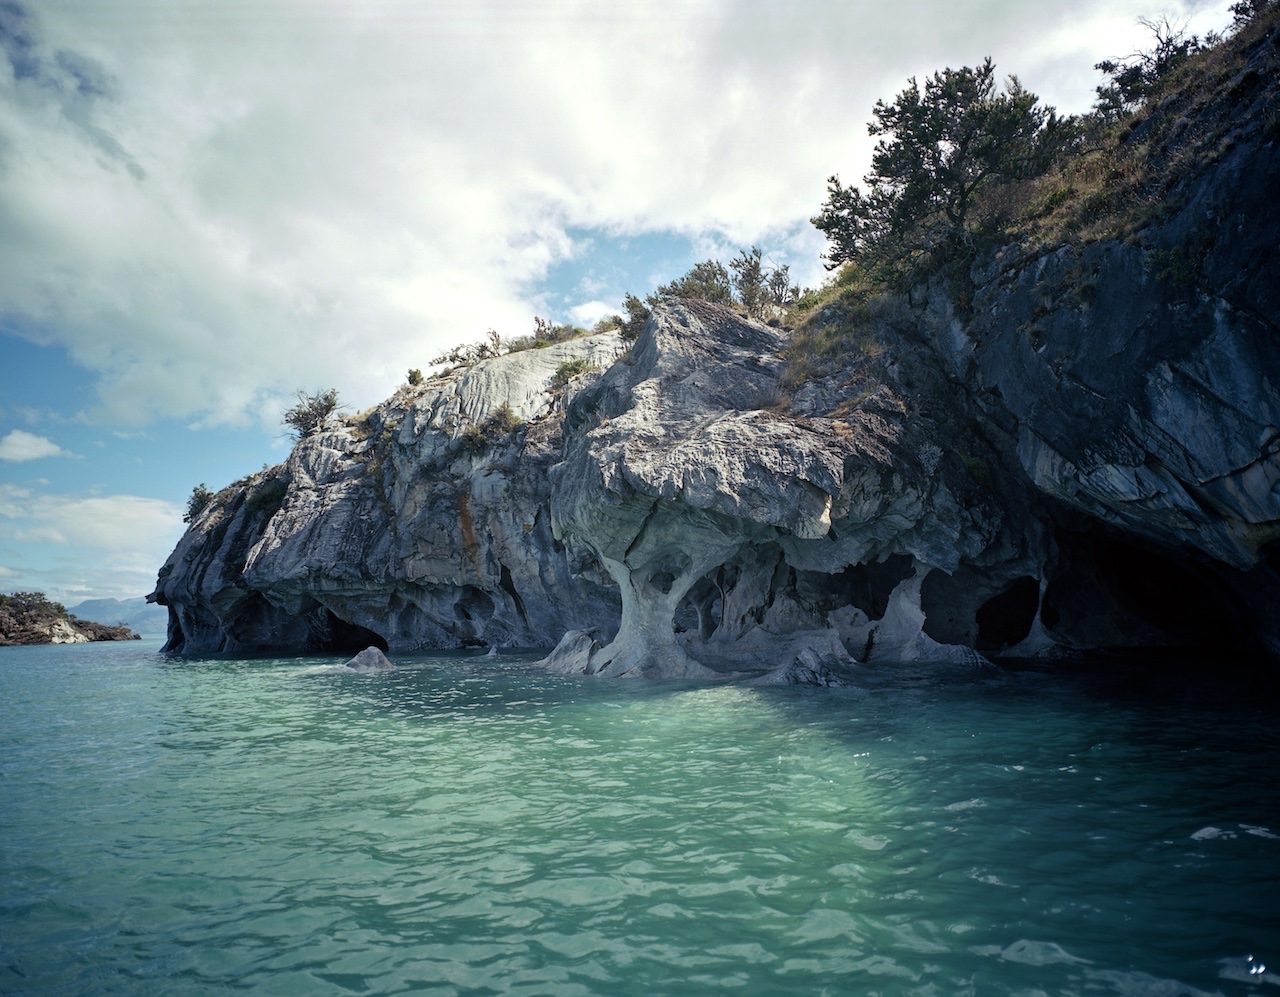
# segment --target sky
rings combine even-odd
[[[281,414],[299,391],[335,387],[352,412],[377,403],[441,351],[494,329],[510,337],[531,332],[534,316],[586,325],[710,257],[726,261],[753,244],[806,287],[823,281],[822,238],[811,226],[832,173],[854,182],[869,169],[871,108],[917,78],[989,57],[1062,113],[1087,111],[1101,78],[1092,65],[1145,48],[1151,34],[1137,20],[1164,16],[1195,33],[1227,26],[1229,0],[723,0],[93,0],[0,0],[0,591],[40,590],[70,606],[86,598],[144,596],[183,529],[182,512],[196,483],[216,489],[289,455]]]

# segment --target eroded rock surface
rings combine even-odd
[[[1118,373],[1101,315],[1073,343],[1074,378],[1129,400],[1094,415],[1067,391],[1027,385],[1056,368],[1029,340],[1019,345],[990,310],[945,340],[928,333],[936,308],[886,309],[877,322],[903,331],[874,360],[857,366],[857,391],[817,380],[788,403],[779,385],[787,334],[702,302],[661,306],[628,354],[611,338],[489,360],[461,377],[434,381],[415,397],[404,391],[359,422],[302,441],[285,465],[244,480],[200,516],[162,571],[157,597],[171,607],[171,650],[217,651],[556,645],[547,666],[571,673],[691,679],[748,678],[833,684],[860,662],[924,660],[982,663],[986,655],[1062,655],[1095,648],[1189,643],[1229,624],[1225,645],[1244,649],[1273,635],[1260,600],[1223,598],[1275,570],[1266,560],[1278,531],[1271,376],[1280,366],[1252,316],[1232,328],[1214,304],[1205,337],[1175,358],[1163,345],[1134,345]],[[568,400],[548,387],[554,370],[577,350],[609,366],[580,379]],[[527,420],[512,430],[481,431],[505,403]],[[1160,387],[1171,379],[1197,400],[1176,406]],[[1192,388],[1192,373],[1212,370],[1216,388]],[[1184,590],[1170,606],[1158,604],[1171,583]],[[1115,308],[1114,321],[1129,322],[1131,309]]]
[[[400,392],[368,413],[299,442],[287,462],[225,488],[196,519],[162,569],[153,599],[170,607],[169,650],[187,653],[251,653],[260,651],[357,650],[370,645],[398,651],[466,646],[549,646],[566,630],[584,626],[617,627],[618,595],[596,567],[574,563],[550,532],[548,471],[560,457],[564,391],[550,386],[560,365],[579,356],[598,366],[610,365],[622,349],[617,335],[605,335],[504,356]]]
[[[960,417],[952,405],[936,417],[911,419],[902,397],[885,381],[839,415],[806,418],[778,404],[785,334],[704,302],[678,302],[659,308],[628,357],[574,397],[566,414],[565,459],[552,470],[552,519],[556,537],[602,564],[621,592],[622,619],[614,640],[603,644],[578,637],[556,649],[548,664],[589,674],[692,678],[759,673],[801,662],[810,672],[865,659],[973,656],[970,650],[943,646],[923,633],[919,585],[929,570],[954,571],[964,560],[1001,566],[1001,578],[1035,569],[1023,523],[1013,523],[956,458],[932,443],[941,416]]]
[[[391,670],[395,667],[380,649],[376,647],[368,647],[357,654],[347,662],[345,667],[362,672]]]

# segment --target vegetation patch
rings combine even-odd
[[[994,491],[994,478],[990,466],[983,458],[963,453],[958,453],[960,458],[971,478],[982,487],[989,491]]]
[[[511,439],[525,423],[513,411],[508,404],[504,403],[481,423],[468,425],[459,436],[465,451],[475,454],[482,453],[505,439]]]
[[[297,403],[285,411],[283,418],[285,424],[290,430],[295,440],[299,440],[323,431],[328,425],[331,418],[341,410],[338,393],[334,387],[310,393],[300,390],[296,391]]]
[[[216,496],[203,482],[194,487],[187,501],[187,505],[183,518],[183,522],[189,524],[195,521]]]
[[[565,361],[558,366],[551,379],[550,384],[551,389],[557,391],[562,390],[576,377],[588,371],[596,369],[596,366],[584,357],[577,357]]]
[[[876,286],[864,274],[852,267],[847,269],[841,281],[824,296],[813,295],[809,313],[790,337],[783,352],[786,365],[780,379],[780,386],[784,392],[791,392],[801,384],[844,368],[860,358],[875,358],[883,355],[884,347],[877,334],[875,316]]]
[[[251,490],[246,500],[246,504],[250,510],[256,514],[269,518],[280,510],[287,492],[287,482],[282,478],[272,477],[268,478]]]

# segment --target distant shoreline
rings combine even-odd
[[[41,592],[24,592],[0,596],[0,646],[22,646],[68,644],[130,640],[140,640],[141,636],[125,624],[109,625],[81,619],[70,613],[59,603],[48,600]]]

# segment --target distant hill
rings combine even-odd
[[[80,619],[111,625],[123,623],[139,634],[163,634],[167,631],[168,611],[165,607],[147,604],[145,597],[124,600],[107,598],[86,600],[69,608],[69,612]]]

